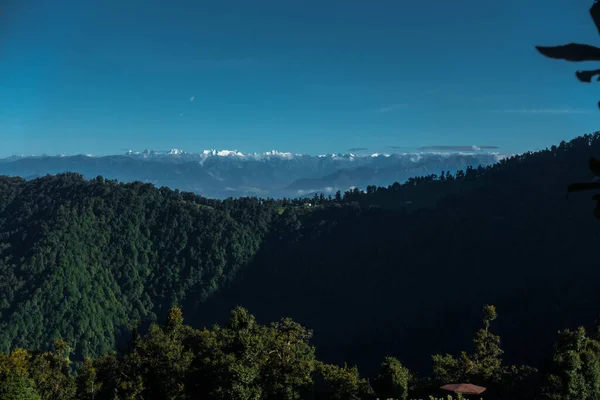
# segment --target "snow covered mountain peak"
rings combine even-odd
[[[240,159],[245,160],[254,160],[279,159],[292,160],[298,158],[323,158],[335,160],[347,160],[352,161],[356,159],[363,159],[409,157],[417,160],[424,156],[431,155],[435,155],[446,157],[458,154],[462,155],[487,154],[499,154],[501,153],[487,152],[476,146],[472,146],[472,150],[452,151],[433,151],[391,152],[379,152],[359,154],[353,152],[343,153],[330,153],[313,156],[300,153],[285,152],[274,150],[258,153],[246,153],[236,150],[222,150],[212,149],[204,150],[200,152],[188,152],[178,149],[172,149],[168,151],[145,150],[141,152],[130,150],[125,155],[146,158],[173,156],[179,158],[202,161],[214,157],[223,158],[223,157]]]
[[[142,158],[146,158],[172,156],[186,156],[189,158],[201,160],[210,157],[231,157],[255,159],[272,158],[291,159],[298,156],[304,156],[301,154],[296,154],[289,152],[284,152],[273,150],[262,153],[246,153],[236,150],[222,150],[210,149],[195,153],[189,153],[179,149],[172,149],[168,151],[145,150],[142,152],[132,150],[128,150],[124,155]]]

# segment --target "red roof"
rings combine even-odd
[[[442,386],[441,389],[442,389],[456,393],[467,394],[472,394],[477,395],[483,393],[487,388],[471,384],[462,383],[460,384],[450,384]]]

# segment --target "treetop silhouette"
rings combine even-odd
[[[536,49],[543,55],[550,58],[561,59],[574,62],[591,61],[600,61],[600,48],[591,45],[574,43],[556,46],[536,46]],[[600,189],[600,159],[591,157],[589,163],[589,169],[594,175],[593,182],[574,183],[569,185],[567,189],[568,193],[598,189]],[[598,75],[597,81],[600,81],[600,69],[593,70],[577,71],[576,76],[581,82],[590,83],[595,76]],[[590,14],[600,35],[600,2],[596,0],[590,9]],[[591,198],[597,202],[594,212],[594,216],[600,220],[600,194],[596,194]],[[600,101],[598,105],[600,109]]]
[[[591,45],[575,43],[568,43],[570,44],[555,46],[536,46],[536,49],[543,55],[550,58],[561,59],[574,62],[591,61],[600,61],[600,48]],[[598,75],[597,81],[600,81],[600,69],[577,71],[576,76],[581,82],[590,83],[595,76]],[[590,9],[591,17],[600,35],[600,3],[596,0]],[[600,101],[598,105],[600,108]]]

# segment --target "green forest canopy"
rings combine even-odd
[[[600,343],[596,338],[587,336],[584,329],[561,332],[550,364],[541,375],[534,368],[503,365],[499,336],[491,332],[491,324],[496,318],[495,306],[485,306],[483,312],[482,325],[473,338],[473,352],[463,351],[459,357],[439,354],[432,357],[433,369],[429,377],[418,377],[393,357],[385,357],[376,376],[370,380],[362,377],[356,367],[327,364],[316,360],[310,331],[288,318],[263,326],[243,308],[234,308],[226,325],[200,330],[185,326],[180,308],[172,308],[163,325],[152,324],[145,335],[134,335],[127,348],[118,353],[111,352],[94,359],[86,358],[73,370],[69,357],[71,350],[66,342],[57,339],[51,352],[29,351],[17,348],[8,354],[0,354],[0,399],[223,399],[271,399],[275,400],[298,399],[397,399],[420,398],[441,392],[439,386],[449,382],[475,382],[486,385],[485,399],[596,399],[600,394]]]
[[[370,376],[385,353],[393,355],[418,374],[431,369],[431,361],[424,354],[449,352],[456,355],[470,344],[464,328],[476,329],[482,304],[496,303],[503,312],[505,324],[499,323],[509,364],[541,364],[550,352],[559,329],[591,324],[598,312],[595,283],[598,274],[592,251],[599,228],[589,217],[588,199],[564,197],[569,182],[585,180],[591,175],[581,160],[600,152],[599,133],[577,138],[543,151],[515,156],[488,167],[416,178],[384,188],[373,187],[309,199],[270,199],[244,198],[219,201],[138,182],[124,184],[99,178],[88,181],[73,173],[28,180],[0,176],[0,345],[6,354],[17,348],[51,350],[57,338],[73,347],[72,359],[79,364],[88,356],[96,359],[126,345],[136,324],[145,333],[151,323],[165,319],[172,306],[181,306],[194,329],[220,321],[239,303],[265,321],[279,320],[287,314],[313,330],[319,358],[330,364],[355,363]]]

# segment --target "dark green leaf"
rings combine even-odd
[[[592,157],[589,162],[589,167],[592,172],[595,175],[600,177],[600,160],[596,158]]]
[[[536,46],[536,49],[544,56],[551,58],[577,62],[586,61],[600,61],[600,48],[593,46],[582,44],[570,43],[570,44],[558,46]]]
[[[585,183],[574,183],[569,185],[567,189],[569,193],[574,192],[585,191],[589,190],[600,189],[600,182],[589,182]]]

